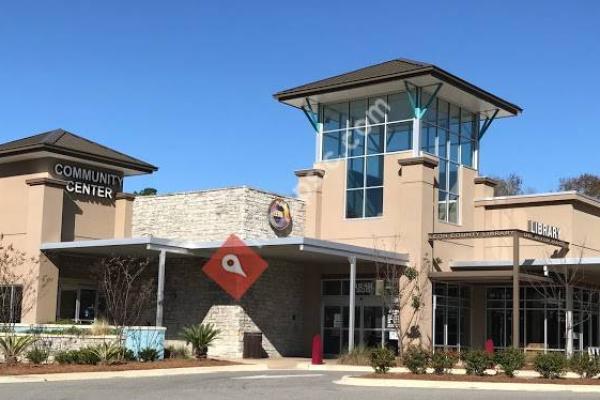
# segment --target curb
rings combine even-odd
[[[334,382],[335,384],[355,386],[376,387],[418,388],[425,389],[446,389],[469,390],[521,391],[534,392],[562,392],[566,391],[580,393],[600,393],[600,385],[572,385],[550,384],[524,383],[475,382],[461,381],[433,381],[421,380],[399,379],[384,379],[358,378],[347,375]]]
[[[247,365],[237,365],[214,367],[201,367],[179,368],[160,369],[138,370],[114,371],[88,372],[57,373],[47,374],[16,375],[6,376],[0,376],[0,384],[25,383],[54,382],[67,381],[93,380],[125,378],[159,377],[168,376],[185,375],[206,374],[224,372],[242,372],[265,371],[269,369],[265,364]]]

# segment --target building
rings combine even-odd
[[[97,260],[112,254],[149,256],[158,286],[156,303],[144,316],[146,323],[167,327],[167,337],[175,339],[182,326],[202,321],[216,323],[223,332],[212,354],[233,357],[241,356],[245,332],[262,332],[264,352],[272,356],[308,355],[313,334],[321,333],[326,354],[335,355],[356,344],[397,346],[412,343],[438,348],[482,347],[489,338],[496,347],[518,346],[532,351],[577,351],[600,346],[600,202],[573,192],[494,197],[495,181],[479,175],[480,145],[496,120],[520,115],[521,108],[433,65],[400,58],[276,93],[275,99],[302,111],[315,131],[316,155],[312,167],[297,171],[297,199],[246,187],[142,197],[122,193],[122,180],[131,175],[156,171],[156,167],[61,130],[0,145],[0,230],[8,241],[32,254],[40,254],[40,262],[30,266],[26,276],[34,277],[35,287],[26,290],[17,320],[26,323],[43,323],[65,318],[87,323],[101,313],[102,299],[93,276]],[[268,268],[239,302],[231,298],[200,269],[232,232],[268,262]],[[283,229],[271,220],[269,210],[274,202],[290,208],[291,220]],[[5,289],[6,294],[25,290],[18,282]]]

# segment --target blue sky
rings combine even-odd
[[[597,75],[600,68],[600,1],[463,1],[306,1],[298,2],[266,1],[34,1],[4,2],[0,7],[0,138],[2,142],[61,127],[160,166],[155,175],[130,179],[125,188],[130,191],[151,185],[164,192],[247,184],[287,194],[292,192],[295,182],[294,170],[311,166],[314,156],[313,132],[301,111],[277,103],[271,96],[276,91],[393,58],[404,57],[433,63],[525,108],[521,117],[497,121],[482,140],[481,174],[504,175],[513,171],[523,175],[526,185],[541,191],[555,190],[559,178],[584,172],[599,173],[600,130],[598,126],[600,79]]]

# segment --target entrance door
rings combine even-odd
[[[76,287],[63,286],[60,291],[59,298],[59,302],[57,319],[62,320],[71,320],[75,322],[93,322],[97,315],[98,294],[96,289]]]

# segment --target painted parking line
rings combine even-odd
[[[320,377],[325,374],[291,374],[287,375],[252,375],[248,376],[236,377],[230,379],[238,380],[271,379],[280,379],[303,378],[309,378]]]

